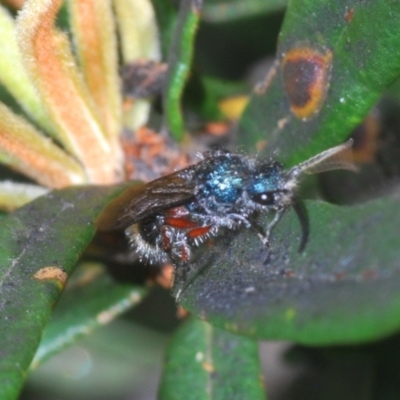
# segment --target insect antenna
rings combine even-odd
[[[291,169],[288,174],[287,187],[293,193],[298,183],[299,178],[303,173],[312,174],[333,170],[342,169],[349,170],[354,172],[358,170],[353,161],[353,155],[352,151],[353,139],[349,139],[348,141],[325,151],[301,163]],[[308,240],[309,232],[309,222],[306,210],[300,201],[294,196],[291,201],[291,205],[296,213],[300,223],[302,231],[302,237],[299,249],[300,254],[303,251]]]
[[[298,248],[299,253],[302,253],[308,241],[309,235],[310,226],[309,225],[309,219],[307,213],[307,211],[304,205],[298,198],[294,198],[293,201],[292,206],[299,220],[302,232],[302,236],[300,244],[299,249]]]

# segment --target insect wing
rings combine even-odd
[[[349,139],[347,142],[327,150],[307,160],[293,168],[297,175],[301,173],[313,174],[328,171],[340,169],[344,169],[353,171],[357,171],[357,168],[354,164],[352,151],[353,139]]]
[[[103,231],[122,229],[139,222],[149,216],[168,209],[182,205],[190,201],[194,198],[194,193],[195,185],[186,179],[180,176],[181,171],[155,180],[140,186],[135,185],[127,189],[119,196],[112,201],[103,211],[95,223],[98,230]]]

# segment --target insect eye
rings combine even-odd
[[[273,193],[271,192],[265,192],[263,193],[259,193],[252,196],[252,200],[257,203],[265,206],[272,205],[275,203],[275,198]]]

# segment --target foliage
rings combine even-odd
[[[0,99],[0,161],[5,167],[1,170],[0,207],[13,213],[2,216],[0,250],[0,316],[2,323],[0,370],[0,398],[17,399],[28,375],[32,376],[22,398],[29,398],[39,384],[58,398],[77,398],[86,391],[67,387],[63,394],[55,379],[42,381],[40,376],[44,359],[67,366],[62,350],[85,336],[129,309],[122,329],[114,328],[112,341],[145,349],[157,348],[176,327],[173,299],[143,283],[152,281],[149,269],[131,262],[132,255],[117,235],[95,236],[95,225],[104,208],[122,193],[137,196],[143,192],[143,183],[125,179],[153,179],[165,163],[157,158],[164,151],[170,171],[180,166],[193,148],[203,148],[209,140],[280,161],[288,168],[353,136],[355,161],[360,172],[325,173],[302,182],[301,192],[312,228],[305,252],[298,254],[300,231],[295,213],[289,210],[274,230],[270,250],[265,247],[253,230],[228,231],[208,244],[195,249],[190,267],[198,273],[179,299],[179,305],[192,314],[175,332],[167,349],[159,392],[160,399],[203,398],[236,399],[265,397],[258,354],[258,340],[287,340],[303,346],[291,351],[288,356],[312,371],[321,359],[325,365],[358,365],[361,374],[369,367],[368,390],[354,394],[346,384],[341,392],[321,388],[318,398],[398,398],[393,357],[397,360],[395,335],[400,328],[398,204],[399,151],[398,84],[400,72],[399,32],[400,4],[388,0],[364,2],[299,0],[289,2],[252,0],[182,0],[179,7],[166,0],[66,0],[27,0],[21,12],[14,16],[16,1],[0,6]],[[140,65],[144,60],[152,62],[163,86],[160,102],[156,92],[139,97],[123,98],[119,74],[124,64]],[[156,357],[149,349],[131,371],[137,383],[147,375],[145,365],[154,365]],[[120,375],[130,379],[122,344],[104,362],[111,365],[121,357]],[[116,380],[115,390],[93,392],[94,398],[126,394],[123,382]],[[167,131],[180,148],[170,144],[163,135],[148,135],[149,127]],[[95,339],[86,338],[86,354],[108,354],[101,348],[93,349]],[[163,334],[143,334],[144,327],[154,327]],[[344,381],[344,373],[327,377],[333,382]],[[266,227],[271,216],[262,216],[261,222]],[[128,150],[123,141],[134,143]],[[99,378],[110,371],[98,371]]]

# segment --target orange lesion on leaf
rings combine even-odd
[[[318,48],[311,45],[299,45],[289,50],[284,56],[281,64],[283,81],[286,93],[292,113],[298,118],[305,120],[311,118],[319,112],[326,97],[330,82],[333,54],[331,50]]]
[[[62,288],[63,288],[67,280],[68,276],[64,270],[62,268],[54,266],[46,266],[37,271],[33,276],[36,280],[43,281],[55,281],[61,289]]]
[[[350,7],[347,6],[345,12],[345,18],[348,23],[350,23],[352,21],[354,14],[354,8]]]

